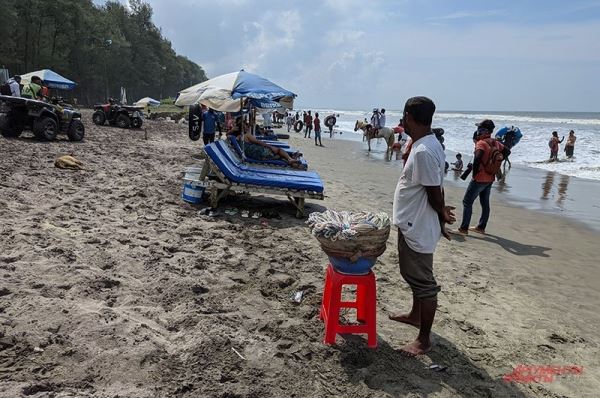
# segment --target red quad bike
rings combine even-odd
[[[103,125],[107,120],[110,126],[117,126],[121,128],[141,128],[143,121],[143,114],[140,108],[132,106],[128,106],[119,104],[113,99],[109,99],[108,104],[99,104],[94,106],[94,112],[92,116],[93,123],[97,125]]]

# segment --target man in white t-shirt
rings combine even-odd
[[[442,146],[430,129],[435,107],[434,103],[427,97],[413,97],[406,101],[402,123],[412,142],[408,156],[396,188],[393,206],[393,224],[398,227],[398,246],[400,273],[413,292],[413,305],[410,313],[401,315],[390,315],[390,319],[420,328],[418,339],[402,348],[403,353],[412,356],[421,355],[431,350],[430,333],[437,306],[437,295],[440,289],[433,275],[433,254],[441,235],[450,238],[445,228],[446,223],[452,224],[455,220],[454,207],[445,206],[443,187],[445,156]]]

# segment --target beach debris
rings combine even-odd
[[[251,213],[247,210],[243,210],[241,213],[241,217],[244,218],[248,218],[250,214]]]
[[[237,214],[238,213],[238,209],[236,208],[227,208],[229,209],[225,209],[224,213],[227,215],[233,216]]]
[[[438,372],[440,372],[445,371],[448,367],[443,365],[437,364],[433,364],[429,366],[428,365],[428,369]]]
[[[256,219],[260,218],[261,214],[260,212],[253,212],[251,216],[251,218]]]
[[[55,167],[62,169],[74,169],[79,170],[83,169],[83,162],[77,159],[70,155],[64,155],[57,158],[54,163]]]
[[[291,301],[298,304],[302,302],[304,295],[305,291],[304,293],[303,289],[292,294],[291,299]]]
[[[33,348],[34,353],[35,352],[40,353],[44,352],[44,349],[41,348],[37,346]]]
[[[198,215],[209,215],[209,213],[210,213],[212,209],[209,207],[205,207],[207,208],[204,208],[199,211],[198,210]]]
[[[246,360],[246,358],[239,353],[241,352],[238,352],[233,346],[232,349],[234,352],[235,353],[243,360]]]
[[[220,212],[215,209],[211,209],[208,214],[209,217],[216,217],[220,215]]]

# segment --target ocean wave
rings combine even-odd
[[[508,114],[504,115],[492,114],[475,114],[449,113],[440,112],[435,115],[435,119],[467,119],[476,121],[480,121],[488,118],[493,120],[508,121],[512,122],[512,124],[518,124],[519,122],[528,123],[540,123],[563,124],[594,125],[600,125],[600,119],[592,118],[570,118],[550,117],[518,115],[512,115]]]

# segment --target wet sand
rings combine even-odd
[[[594,396],[600,387],[598,335],[600,325],[598,288],[600,277],[596,256],[598,234],[567,220],[494,202],[488,237],[471,236],[440,244],[435,259],[436,274],[442,286],[439,311],[434,326],[435,349],[429,355],[414,359],[404,358],[397,349],[414,338],[416,329],[387,320],[387,313],[410,306],[410,292],[398,273],[395,233],[391,235],[387,251],[375,267],[378,280],[378,350],[369,350],[361,337],[339,338],[336,347],[322,345],[323,325],[317,318],[326,257],[287,201],[272,198],[228,199],[223,206],[254,210],[268,208],[280,213],[281,219],[244,219],[238,216],[199,217],[198,208],[180,201],[182,168],[193,165],[200,144],[188,141],[186,127],[164,122],[147,122],[148,141],[143,132],[94,127],[86,112],[87,137],[83,143],[38,143],[30,139],[0,140],[0,366],[0,396],[69,397],[291,397],[318,396],[567,397]],[[325,139],[323,149],[293,134],[291,144],[301,148],[313,169],[318,170],[326,184],[326,200],[309,202],[309,209],[390,210],[399,169],[369,156],[359,143]],[[501,380],[519,364],[583,366],[583,375],[558,377],[553,383],[513,384]],[[86,171],[56,170],[54,158],[71,153],[85,163]],[[463,190],[448,186],[448,202],[459,205]],[[306,292],[300,305],[289,299],[299,289]],[[434,372],[426,366],[433,363],[449,366],[445,372]]]

